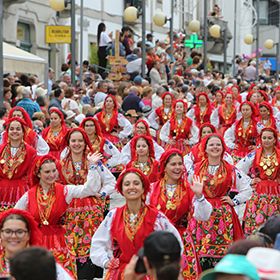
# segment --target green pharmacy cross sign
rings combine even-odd
[[[203,45],[203,40],[200,40],[199,41],[198,36],[195,32],[193,35],[192,33],[189,40],[185,40],[185,47],[190,48],[201,48]]]

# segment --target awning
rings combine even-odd
[[[35,55],[25,51],[7,43],[3,42],[3,43],[4,73],[11,72],[16,72],[30,74],[36,74],[42,82],[43,81],[44,81],[46,74],[46,70],[47,62],[43,59]]]

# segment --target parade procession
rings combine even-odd
[[[48,0],[0,0],[0,255],[0,279],[27,280],[95,280],[280,280],[280,34],[280,0]]]

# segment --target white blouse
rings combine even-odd
[[[252,194],[252,189],[250,185],[251,181],[251,178],[238,169],[239,168],[234,167],[234,171],[232,174],[232,182],[236,181],[236,188],[238,192],[238,194],[234,197],[233,201],[235,205],[238,205],[243,203],[250,199],[250,198]],[[209,166],[208,172],[213,175],[218,171],[219,165],[215,165],[217,166]],[[192,167],[188,172],[188,180],[191,184],[194,173],[194,170],[193,165]]]
[[[101,176],[100,176],[96,165],[92,165],[88,174],[86,183],[83,185],[65,185],[64,188],[65,199],[67,204],[71,203],[72,199],[77,198],[83,198],[96,195],[97,194],[103,194],[104,190],[107,186],[102,186],[101,181]],[[25,210],[27,209],[28,201],[28,192],[26,192],[18,201],[15,206],[16,209],[20,209]]]
[[[120,159],[119,163],[123,164],[125,165],[129,163],[131,159],[131,139],[122,149],[120,155]],[[163,147],[160,146],[157,142],[153,140],[154,147],[155,153],[155,159],[158,160],[159,160],[164,151]]]
[[[189,169],[191,169],[194,164],[194,156],[192,152],[188,153],[188,154],[184,156],[184,164],[186,168],[187,173]],[[233,165],[234,163],[232,158],[230,154],[226,152],[225,151],[223,158],[224,160]]]
[[[92,263],[100,267],[104,267],[109,260],[113,258],[113,253],[112,242],[110,233],[113,220],[116,212],[116,208],[110,211],[97,230],[93,236],[91,243],[90,256]],[[177,230],[170,222],[166,216],[160,212],[159,212],[154,225],[154,231],[167,231],[173,233],[178,240],[180,244],[181,248],[181,253],[183,250],[183,244],[180,235]]]
[[[160,131],[160,138],[163,142],[168,143],[169,139],[170,131],[170,121],[168,120],[162,127]],[[190,129],[191,138],[190,136],[189,143],[190,145],[194,145],[198,142],[199,136],[199,130],[193,121],[191,128]]]

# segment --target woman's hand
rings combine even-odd
[[[203,187],[203,181],[199,179],[201,178],[198,176],[194,175],[193,178],[193,183],[190,187],[194,193],[197,199],[201,198],[203,194],[202,195]]]
[[[227,203],[232,206],[234,206],[234,204],[232,200],[229,196],[223,196],[222,198],[221,196],[221,201]]]
[[[112,258],[112,259],[108,261],[105,265],[105,268],[108,269],[115,269],[119,268],[119,259],[117,258]]]
[[[134,255],[131,259],[130,261],[125,268],[124,273],[124,280],[141,280],[146,275],[144,274],[137,274],[135,273],[135,269],[138,258],[138,257]]]
[[[88,154],[87,158],[90,164],[92,164],[92,165],[97,163],[97,162],[103,158],[102,154],[98,152],[96,152],[92,154]]]
[[[251,185],[253,185],[257,184],[261,182],[261,179],[257,177],[253,179],[252,178]]]

